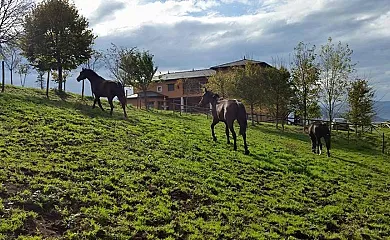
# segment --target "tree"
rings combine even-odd
[[[125,85],[130,85],[138,89],[142,90],[144,98],[144,104],[147,109],[147,97],[146,93],[148,88],[152,82],[153,77],[159,67],[155,66],[153,59],[154,55],[150,54],[149,51],[140,51],[134,48],[133,48],[124,55],[122,55],[120,60],[119,67],[119,77],[124,80]]]
[[[320,82],[322,91],[321,93],[322,101],[326,109],[330,124],[333,119],[336,105],[341,103],[345,98],[347,90],[349,83],[349,76],[354,70],[355,63],[352,63],[351,56],[353,52],[348,45],[343,45],[340,41],[336,46],[332,42],[332,38],[329,38],[326,45],[321,46],[321,51],[319,57],[319,61],[321,72],[321,77]]]
[[[348,93],[349,113],[348,111],[347,117],[350,122],[356,125],[358,124],[365,125],[371,125],[372,117],[375,115],[373,107],[373,101],[374,93],[372,88],[368,84],[367,80],[361,79],[357,79],[356,81],[352,82],[351,87]]]
[[[304,121],[303,122],[306,126],[306,121],[309,117],[309,107],[318,105],[318,97],[319,87],[317,83],[319,78],[319,71],[318,67],[315,62],[316,57],[315,50],[315,46],[309,47],[306,43],[300,42],[294,49],[293,59],[292,66],[292,82],[294,86],[295,90],[296,99],[295,104],[295,113],[303,117]]]
[[[43,90],[44,88],[44,76],[46,72],[47,71],[39,70],[41,69],[36,69],[37,75],[38,73],[36,83],[37,83],[39,87]]]
[[[250,105],[250,108],[252,120],[252,125],[254,125],[254,106],[260,102],[264,102],[265,92],[265,84],[267,76],[266,76],[264,68],[255,64],[248,62],[244,68],[235,68],[234,70],[235,72],[234,77],[236,80],[235,85],[235,89],[233,95],[241,99],[246,103]]]
[[[63,91],[63,70],[72,70],[78,68],[76,67],[85,62],[91,57],[92,51],[91,47],[95,38],[92,32],[88,27],[88,21],[82,16],[80,16],[76,7],[67,0],[44,0],[35,7],[31,13],[26,18],[24,26],[24,32],[22,38],[22,47],[23,53],[27,58],[31,62],[35,65],[37,61],[45,61],[45,65],[58,72],[58,87],[59,91]]]
[[[70,75],[70,71],[68,70],[64,70],[63,73],[62,80],[64,88],[64,92],[65,91],[65,87],[66,81]],[[52,80],[58,84],[59,84],[59,76],[58,72],[54,71],[51,72],[52,78]]]
[[[131,48],[119,47],[112,43],[111,42],[111,46],[106,52],[103,56],[105,65],[105,67],[109,70],[111,77],[121,82],[123,86],[126,86],[126,82],[127,82],[129,77],[123,69],[121,69],[121,64],[123,59],[126,59],[126,56],[130,56],[133,55],[136,50],[136,48],[135,47]],[[129,62],[127,67],[134,66]]]
[[[231,70],[227,70],[229,71],[219,71],[215,73],[215,74],[208,78],[207,87],[207,88],[212,90],[214,92],[218,93],[221,97],[225,98],[229,98],[233,97],[234,93],[235,83],[235,72]]]
[[[22,30],[24,18],[33,6],[35,1],[29,0],[1,0],[0,9],[0,45],[6,44],[11,41],[15,41],[19,35]]]
[[[14,42],[11,41],[6,44],[0,49],[0,52],[2,56],[5,61],[5,63],[10,72],[10,80],[12,86],[13,84],[13,73],[17,68],[19,64],[21,61],[20,49],[15,42]]]
[[[291,105],[294,94],[289,72],[285,66],[281,65],[279,67],[275,66],[276,67],[264,69],[265,73],[267,77],[265,82],[267,91],[265,92],[266,96],[266,100],[265,102],[268,110],[271,114],[276,120],[276,128],[278,128],[279,121],[282,119],[282,125],[284,128],[284,120],[288,115],[291,109]]]
[[[25,85],[27,76],[31,71],[31,66],[27,63],[21,63],[23,64],[19,64],[17,68],[17,73],[19,74],[21,85],[23,88]]]

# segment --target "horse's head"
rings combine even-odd
[[[88,72],[92,70],[88,69],[82,68],[82,70],[77,78],[77,81],[80,82],[82,80],[86,79],[88,75]]]
[[[205,91],[201,99],[201,100],[198,105],[203,107],[207,105],[215,100],[216,100],[220,97],[218,95],[213,93],[214,92],[208,91],[205,87]]]

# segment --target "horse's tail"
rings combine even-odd
[[[242,135],[244,135],[246,133],[247,125],[247,115],[245,107],[241,102],[238,102],[238,113],[237,120],[240,126],[239,134]]]

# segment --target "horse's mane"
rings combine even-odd
[[[90,69],[85,69],[83,70],[88,72],[88,74],[93,75],[93,76],[98,78],[102,80],[106,80],[104,78],[97,74],[94,70]]]

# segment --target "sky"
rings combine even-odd
[[[73,0],[79,12],[89,20],[90,27],[97,36],[94,48],[104,50],[110,47],[111,43],[125,47],[136,47],[142,50],[148,50],[153,54],[159,72],[187,70],[207,68],[220,64],[245,58],[273,63],[275,59],[282,59],[289,65],[295,47],[301,41],[310,45],[314,45],[319,49],[331,37],[336,44],[339,40],[353,50],[352,61],[356,63],[356,76],[367,78],[375,90],[377,100],[390,100],[390,26],[390,7],[389,0],[180,0],[168,0],[164,1],[144,0]],[[73,71],[67,83],[67,91],[80,92],[81,84],[76,81],[78,71]],[[110,79],[108,71],[103,67],[97,71],[103,77]],[[34,85],[34,77],[29,76],[28,85]]]

